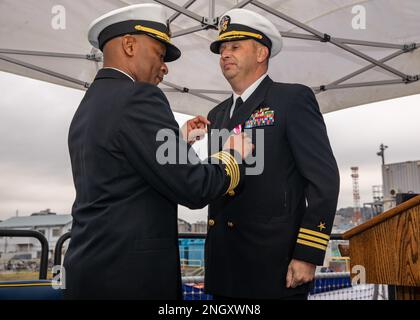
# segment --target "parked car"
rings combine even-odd
[[[37,261],[32,259],[32,255],[30,254],[19,254],[15,255],[7,262],[6,267],[7,270],[19,271],[24,270],[32,270],[32,271],[36,270],[38,266],[38,262]]]

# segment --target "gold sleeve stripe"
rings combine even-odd
[[[220,155],[221,160],[226,164],[227,175],[228,174],[231,178],[230,185],[226,193],[229,193],[235,189],[239,182],[239,168],[237,171],[232,161],[235,161],[222,152]]]
[[[219,36],[219,40],[224,40],[225,38],[242,37],[248,36],[251,37],[258,39],[262,39],[263,37],[262,35],[250,32],[242,31],[232,31],[224,33],[220,35]]]
[[[236,187],[239,183],[240,177],[239,168],[237,163],[233,156],[232,156],[228,153],[224,151],[223,151],[216,154],[216,158],[220,159],[226,166],[227,172],[228,174],[231,178],[231,182],[227,192],[228,193],[236,188]]]
[[[324,251],[326,251],[327,247],[322,245],[318,244],[312,242],[299,239],[298,238],[297,243],[308,246],[323,250]]]
[[[300,228],[300,232],[303,233],[305,233],[311,235],[328,240],[330,239],[330,236],[319,232],[303,228]]]
[[[232,165],[229,158],[226,158],[223,154],[219,153],[216,154],[211,157],[213,157],[223,162],[226,166],[226,171],[228,175],[232,178],[234,178],[235,171],[234,170],[234,166],[232,166]]]
[[[227,162],[233,171],[235,175],[238,179],[238,184],[239,182],[240,174],[238,165],[234,157],[227,152],[223,151],[221,153],[222,158]]]
[[[226,166],[226,170],[227,174],[228,175],[230,176],[230,184],[228,189],[226,193],[228,193],[232,191],[236,188],[239,183],[240,177],[239,167],[234,157],[227,152],[223,151],[220,152],[213,155],[212,156],[212,157],[222,161]]]
[[[221,154],[216,154],[214,157],[220,160],[226,167],[225,166],[226,173],[231,179],[231,185],[233,180],[235,178],[234,175],[235,175],[234,170],[232,166],[229,161],[224,158],[223,157]],[[229,188],[230,190],[230,187]]]
[[[298,238],[309,240],[311,240],[311,241],[326,245],[328,245],[328,241],[326,240],[324,240],[311,236],[300,233],[299,232]]]
[[[166,41],[167,42],[171,43],[170,37],[166,34],[162,32],[152,28],[141,26],[143,25],[136,25],[135,28],[137,30],[142,31],[153,34]]]

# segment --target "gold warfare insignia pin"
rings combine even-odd
[[[326,229],[325,224],[324,222],[320,222],[320,223],[317,227],[321,230],[319,231],[323,231],[323,229]]]
[[[222,17],[220,21],[219,26],[220,32],[225,32],[227,29],[229,25],[231,20],[230,16],[226,15]]]

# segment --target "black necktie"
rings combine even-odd
[[[235,103],[235,105],[232,115],[231,119],[232,118],[233,118],[235,114],[239,113],[238,112],[238,110],[243,103],[243,101],[241,97],[238,97]]]

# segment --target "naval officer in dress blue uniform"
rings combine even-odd
[[[157,85],[168,71],[166,63],[178,59],[181,53],[171,42],[166,13],[159,4],[142,4],[125,7],[106,14],[93,22],[89,31],[89,42],[104,52],[104,68],[100,70],[84,97],[72,120],[68,139],[76,196],[72,210],[73,220],[70,243],[64,262],[66,281],[65,297],[69,299],[177,299],[181,297],[181,280],[177,232],[177,203],[193,208],[200,208],[212,200],[234,190],[240,182],[242,166],[238,165],[238,155],[245,157],[253,146],[241,136],[231,137],[235,150],[227,149],[211,156],[221,162],[213,164],[201,164],[189,145],[180,137],[179,128],[165,96]],[[163,128],[175,135],[172,144],[178,157],[180,150],[186,150],[190,156],[185,164],[162,164],[157,160],[158,149],[165,143],[157,138],[157,134]],[[203,128],[204,122],[197,118],[187,125],[190,129]],[[190,139],[184,134],[184,139]]]
[[[282,39],[278,30],[269,20],[256,13],[243,9],[234,9],[222,15],[219,25],[219,37],[211,46],[211,51],[220,55],[220,66],[223,74],[232,87],[233,95],[210,111],[208,118],[211,123],[210,131],[223,129],[234,130],[251,130],[256,152],[256,162],[264,158],[263,171],[260,175],[246,175],[243,188],[211,202],[209,208],[208,233],[206,244],[205,287],[216,299],[235,298],[306,299],[310,283],[313,279],[316,265],[322,265],[335,215],[339,189],[339,173],[330,145],[322,115],[312,90],[304,85],[273,82],[267,74],[269,60],[281,51]],[[256,131],[264,133],[264,154],[258,154],[259,148]]]

